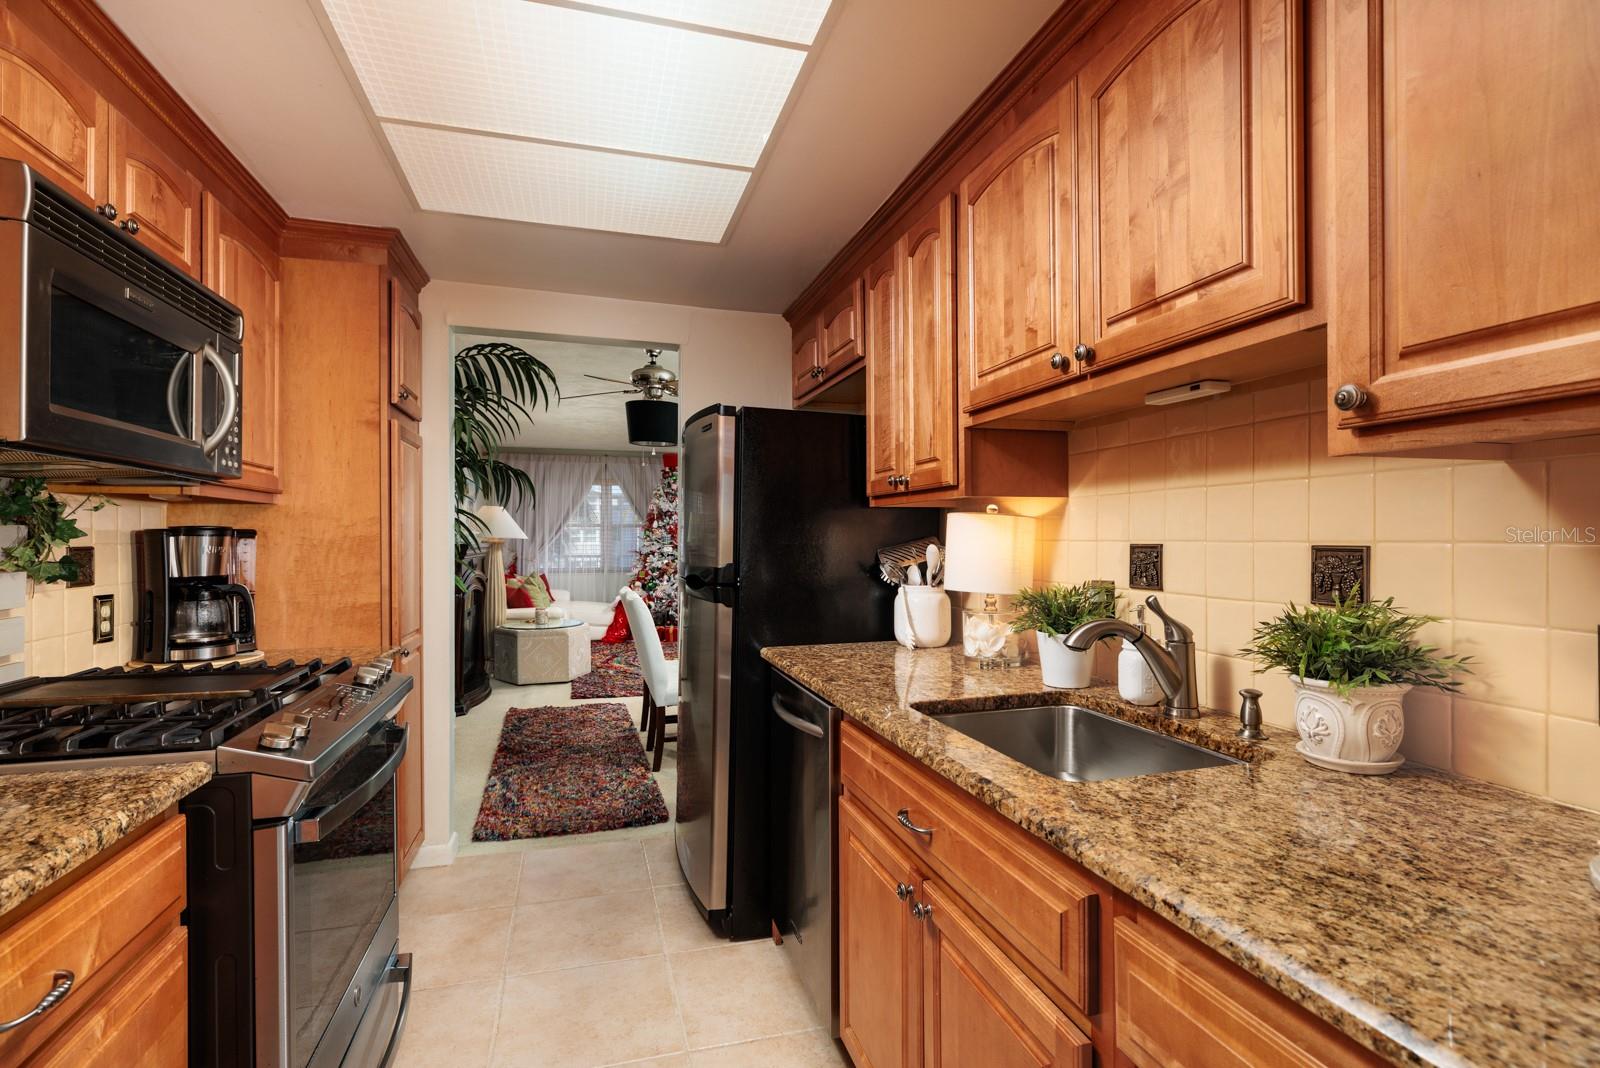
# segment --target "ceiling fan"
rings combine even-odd
[[[589,397],[635,393],[642,394],[645,400],[660,401],[668,397],[676,398],[678,394],[678,375],[673,371],[656,363],[662,353],[661,349],[649,348],[645,350],[648,359],[647,365],[636,368],[631,372],[629,381],[588,374],[584,377],[626,386],[631,388],[586,394],[564,396],[563,400],[581,399]]]

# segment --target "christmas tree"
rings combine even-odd
[[[660,485],[653,492],[641,530],[638,562],[632,583],[649,607],[658,626],[677,626],[679,616],[678,537],[678,473],[675,468],[663,467]]]

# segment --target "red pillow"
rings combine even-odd
[[[613,619],[601,641],[612,644],[631,640],[631,633],[625,610],[620,599],[615,606]]]
[[[540,572],[538,577],[545,587],[547,595],[552,602],[554,601],[553,590],[545,573]]]
[[[521,583],[507,583],[506,588],[506,599],[508,608],[533,608],[534,604],[530,595]]]

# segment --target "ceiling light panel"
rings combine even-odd
[[[802,50],[596,12],[521,0],[323,0],[332,24],[378,117],[463,128],[637,153],[754,167],[804,61]]]
[[[750,176],[746,171],[384,122],[383,129],[422,209],[562,226],[613,231],[703,242],[721,241]]]
[[[668,20],[807,46],[811,44],[830,5],[828,0],[588,0],[591,6],[654,18]]]

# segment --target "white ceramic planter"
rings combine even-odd
[[[1036,630],[1043,683],[1048,687],[1073,689],[1087,687],[1090,683],[1092,656],[1089,650],[1082,651],[1066,648],[1064,636],[1053,636]]]
[[[1289,676],[1295,690],[1295,721],[1300,740],[1297,749],[1309,760],[1321,766],[1366,774],[1387,773],[1403,762],[1397,755],[1404,733],[1403,696],[1412,688],[1409,684],[1362,687],[1340,696],[1327,682]]]
[[[901,585],[896,595],[893,612],[893,627],[896,640],[906,648],[933,648],[945,646],[951,637],[951,614],[949,597],[943,588],[937,587]]]

